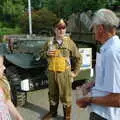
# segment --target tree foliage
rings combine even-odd
[[[48,11],[48,10],[44,8],[38,11],[33,11],[32,14],[32,23],[33,33],[36,34],[41,34],[43,32],[51,32],[52,30],[53,23],[58,19],[56,15],[50,11]],[[22,16],[21,21],[22,29],[24,33],[28,33],[29,29],[28,18],[28,13],[26,13]]]
[[[33,31],[33,32],[38,34],[43,29],[47,29],[47,30],[51,28],[52,23],[57,17],[62,18],[68,19],[68,18],[72,13],[76,13],[88,10],[90,9],[90,10],[94,11],[100,8],[105,8],[108,4],[109,6],[109,0],[31,0],[32,15]],[[28,33],[28,0],[0,0],[0,14],[1,12],[0,18],[1,24],[3,27],[14,28],[21,22],[22,23],[20,27],[24,29],[22,30],[27,33]],[[115,0],[118,2],[114,3],[118,5],[119,1],[120,0]]]
[[[52,11],[58,15],[60,17],[66,18],[73,13],[79,12],[87,10],[93,10],[93,11],[106,6],[108,3],[106,0],[49,0],[47,5],[48,9]]]
[[[0,4],[1,2],[0,6],[0,10],[1,14],[0,18],[5,24],[3,25],[10,25],[11,26],[12,25],[13,26],[18,23],[19,22],[17,22],[22,14],[23,14],[24,10],[24,5],[22,0],[0,0]]]
[[[43,0],[31,0],[32,9],[39,10],[41,7],[42,9],[43,4]],[[28,0],[23,0],[26,10],[28,7]],[[45,1],[46,1],[47,0],[45,0]]]

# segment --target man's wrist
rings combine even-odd
[[[88,104],[94,103],[93,102],[93,97],[89,97]]]

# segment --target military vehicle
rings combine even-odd
[[[1,43],[0,46],[0,53],[5,56],[5,62],[6,70],[5,72],[9,82],[10,82],[12,98],[13,103],[18,106],[21,106],[25,104],[27,99],[27,92],[33,90],[37,90],[42,88],[46,88],[48,84],[47,77],[47,69],[46,71],[47,65],[47,61],[42,58],[39,58],[39,56],[37,54],[41,49],[46,40],[48,40],[48,37],[37,37],[31,36],[33,37],[25,36],[9,36],[9,38],[7,42],[5,43]]]

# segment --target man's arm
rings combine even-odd
[[[109,95],[102,97],[94,97],[90,98],[91,100],[90,99],[91,103],[92,103],[105,106],[118,107],[120,107],[120,93],[110,93]]]
[[[99,105],[103,106],[112,107],[120,107],[120,93],[110,93],[109,95],[98,97],[86,97],[82,99],[80,99],[77,101],[77,105],[80,107],[84,108],[88,106],[86,105],[92,104],[90,103]]]
[[[80,67],[82,63],[82,57],[79,51],[79,50],[76,45],[73,41],[73,40],[70,39],[71,55],[73,58],[74,63],[72,73],[73,71],[73,75],[74,73],[76,77],[78,75],[80,71]]]
[[[41,52],[40,50],[39,53],[40,57],[47,58],[48,56],[47,57],[48,47],[48,40],[44,45],[42,49],[41,48]]]

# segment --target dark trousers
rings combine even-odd
[[[91,111],[89,120],[108,120],[104,118],[97,114],[93,112],[92,113]]]

